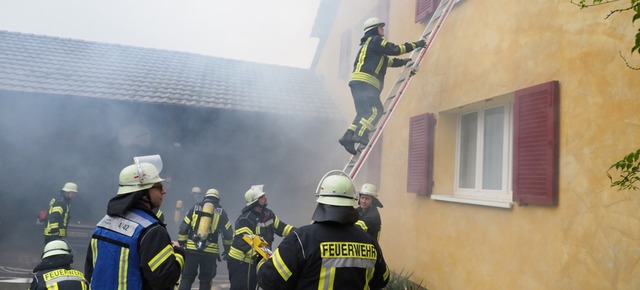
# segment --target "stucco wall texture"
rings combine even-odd
[[[608,12],[630,2],[624,1],[581,10],[569,1],[462,0],[456,5],[384,132],[380,198],[385,207],[380,210],[383,219],[381,243],[385,258],[393,270],[413,272],[412,279],[432,290],[457,289],[640,289],[640,191],[620,191],[611,187],[606,172],[610,165],[640,146],[638,107],[640,92],[640,71],[628,69],[618,54],[619,50],[634,65],[640,67],[640,57],[630,55],[636,29],[631,22],[632,12],[624,12],[604,19]],[[409,117],[429,112],[440,118],[443,111],[556,79],[560,83],[559,196],[557,206],[519,205],[506,209],[439,201],[406,192]],[[346,80],[337,80],[337,62],[339,58],[340,34],[346,29],[361,27],[361,21],[379,12],[374,1],[342,1],[330,42],[323,53],[318,72],[344,106],[352,106]],[[436,127],[434,194],[451,194],[453,186],[455,147],[448,125],[439,121]],[[395,43],[416,40],[426,26],[414,22],[415,0],[389,1],[388,40]],[[391,68],[387,74],[387,91],[400,70]],[[354,50],[360,35],[353,37]],[[353,118],[349,111],[345,110],[346,118]]]

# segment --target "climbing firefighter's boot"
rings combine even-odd
[[[350,130],[347,130],[343,136],[343,137],[339,139],[339,142],[350,154],[355,155],[359,152],[355,149],[355,143],[352,139],[354,135],[354,131]]]

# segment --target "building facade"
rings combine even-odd
[[[640,56],[630,54],[637,29],[631,24],[632,12],[605,17],[615,7],[603,5],[582,10],[570,1],[550,1],[463,0],[456,3],[384,131],[379,169],[382,224],[381,245],[392,270],[413,272],[412,280],[433,289],[640,289],[640,192],[618,190],[610,186],[606,170],[622,157],[638,148],[640,120],[636,113],[640,73],[627,67],[619,53],[626,57],[630,65],[640,66]],[[348,76],[362,32],[362,22],[373,15],[386,20],[386,39],[394,43],[417,40],[427,24],[416,20],[418,1],[401,1],[341,1],[326,45],[318,57],[317,72],[348,118],[355,114],[348,86]],[[388,69],[385,88],[388,92],[400,69]],[[358,176],[356,183],[368,182]]]

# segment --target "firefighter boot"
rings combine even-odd
[[[352,139],[351,137],[352,142],[361,144],[365,147],[368,145],[369,141],[368,131],[361,135],[353,135]]]
[[[347,130],[343,136],[343,137],[339,139],[339,142],[350,154],[355,155],[359,152],[355,149],[355,143],[352,139],[354,136],[354,131],[350,130]]]

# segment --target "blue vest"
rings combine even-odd
[[[94,267],[91,280],[91,290],[110,289],[142,289],[143,279],[140,269],[140,260],[138,248],[138,241],[143,230],[158,222],[156,218],[141,210],[136,209],[127,212],[124,217],[107,215],[98,223],[91,240],[91,245],[93,256],[93,265]]]

